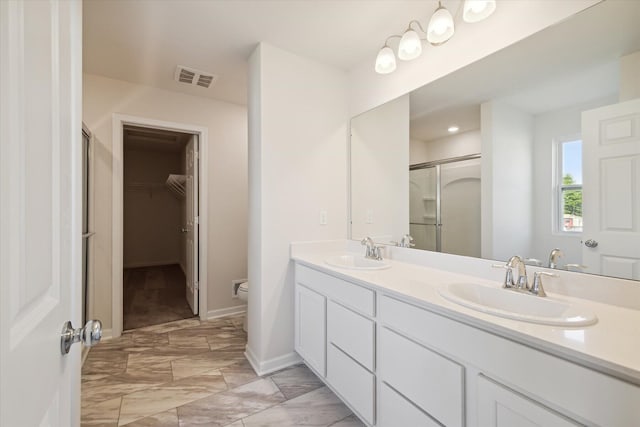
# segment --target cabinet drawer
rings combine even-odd
[[[347,306],[368,316],[375,316],[375,292],[372,290],[318,271],[296,263],[295,272],[295,278],[296,282],[300,283]]]
[[[327,355],[327,379],[329,383],[335,390],[351,407],[356,412],[365,420],[370,424],[374,424],[374,403],[375,377],[369,372],[332,344],[328,344]]]
[[[430,427],[441,427],[441,425],[432,419],[410,402],[383,383],[380,390],[380,395],[378,401],[378,408],[377,427],[383,427],[413,426]]]
[[[381,328],[380,337],[379,371],[380,378],[439,422],[449,427],[462,426],[464,422],[464,368],[456,363],[386,328]]]
[[[507,427],[511,426],[528,427],[543,426],[548,427],[574,427],[579,425],[552,410],[509,389],[481,375],[478,378],[478,425],[489,427]]]
[[[327,333],[329,342],[334,344],[365,367],[370,371],[374,370],[375,326],[373,321],[342,306],[329,300],[327,317],[328,329]]]

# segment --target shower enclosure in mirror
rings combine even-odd
[[[480,251],[480,154],[474,154],[466,156],[439,160],[411,165],[409,174],[410,178],[410,222],[409,227],[411,235],[414,239],[415,248],[461,255],[480,257]]]
[[[355,240],[369,235],[378,243],[392,244],[408,232],[413,236],[415,248],[503,261],[516,254],[536,265],[630,279],[640,280],[640,24],[640,2],[606,0],[530,37],[352,119],[350,147],[350,237]],[[443,161],[480,153],[481,158],[456,162]]]

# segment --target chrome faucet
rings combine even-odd
[[[413,247],[416,245],[412,243],[414,239],[413,238],[410,234],[404,234],[400,241],[401,242],[391,241],[392,244],[394,244],[399,247],[408,248]]]
[[[514,254],[509,260],[505,266],[510,270],[518,266],[518,276],[515,280],[512,273],[511,277],[511,287],[521,290],[528,290],[528,282],[526,270],[526,265],[522,258]]]
[[[557,274],[553,273],[543,272],[534,272],[534,280],[529,292],[534,295],[542,297],[546,297],[546,293],[544,290],[542,280],[542,276],[557,277]]]
[[[556,269],[558,268],[558,258],[562,257],[564,255],[562,251],[558,248],[554,248],[551,252],[549,256],[549,262],[548,264],[549,268]]]
[[[376,246],[373,240],[369,237],[362,238],[361,245],[366,246],[365,253],[365,258],[377,260],[382,260],[382,246]]]
[[[503,288],[510,289],[518,291],[522,291],[536,296],[545,297],[546,293],[544,290],[542,280],[542,276],[557,277],[557,275],[553,273],[543,272],[539,271],[534,273],[534,279],[532,285],[529,287],[526,270],[526,265],[520,256],[512,256],[506,264],[507,265],[492,265],[496,268],[502,268],[506,270],[505,280],[504,278]],[[513,268],[518,268],[518,276],[516,280],[514,277]]]

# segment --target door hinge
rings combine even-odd
[[[194,223],[197,225],[199,225],[199,216],[196,216],[194,219]]]
[[[199,283],[200,282],[196,281],[194,283],[194,288],[195,290],[199,290]]]

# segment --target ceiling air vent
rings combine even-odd
[[[218,76],[214,75],[214,74],[194,69],[182,66],[177,66],[175,73],[175,80],[179,82],[191,85],[196,85],[201,87],[208,88],[217,80]]]

